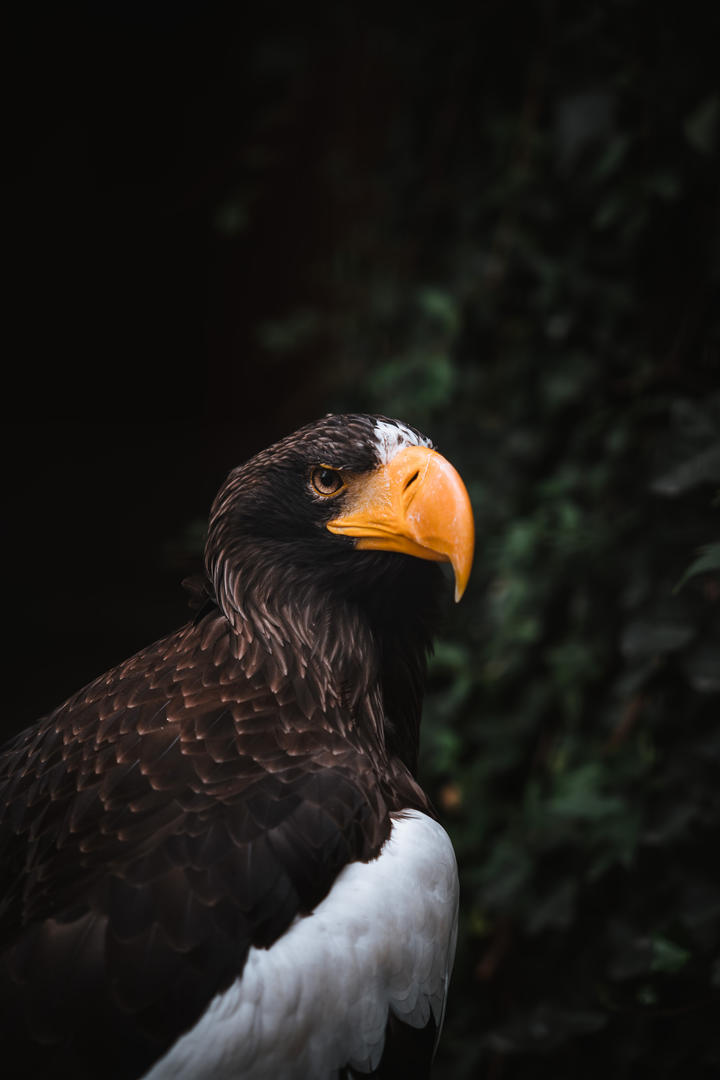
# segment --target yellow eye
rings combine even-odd
[[[325,497],[330,497],[339,493],[346,486],[341,473],[337,470],[326,466],[321,465],[313,469],[311,475],[311,482],[314,489],[317,493]]]

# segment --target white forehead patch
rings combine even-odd
[[[408,446],[419,446],[432,447],[432,441],[419,435],[401,423],[394,423],[378,419],[374,428],[374,433],[378,457],[382,464],[388,464],[400,450]]]

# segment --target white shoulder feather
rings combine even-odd
[[[145,1076],[149,1080],[331,1080],[345,1064],[366,1072],[377,1066],[382,1055],[389,1012],[408,1025],[423,1028],[432,1015],[440,1028],[455,950],[458,900],[457,868],[451,842],[440,825],[420,812],[407,811],[394,820],[391,835],[375,861],[345,866],[328,895],[309,916],[298,919],[269,950],[251,948],[242,976],[225,992],[214,999],[194,1028],[182,1037]]]

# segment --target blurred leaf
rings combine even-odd
[[[445,332],[451,335],[456,333],[460,325],[460,314],[456,298],[450,293],[439,289],[425,288],[418,295],[418,303],[423,313],[435,322]]]
[[[557,816],[589,821],[611,817],[625,812],[625,805],[618,796],[604,794],[605,779],[602,768],[593,762],[584,766],[559,776],[556,785],[554,794],[548,804],[549,812]]]
[[[720,571],[720,542],[707,545],[699,549],[698,557],[691,563],[676,586],[675,591],[679,590],[688,580],[700,574],[708,572]]]
[[[652,957],[651,966],[652,970],[672,974],[681,970],[688,962],[690,958],[690,952],[668,939],[657,935],[652,941]]]
[[[686,137],[691,145],[700,152],[706,154],[712,153],[716,146],[720,121],[720,95],[714,94],[702,100],[693,112],[686,119],[684,124]]]
[[[652,486],[654,491],[665,496],[675,497],[701,484],[713,484],[720,483],[720,444],[707,449],[672,469],[667,473],[654,481]]]
[[[621,646],[624,656],[635,659],[644,659],[681,649],[693,638],[694,628],[691,624],[666,621],[655,621],[648,619],[636,619],[629,624],[622,633]]]

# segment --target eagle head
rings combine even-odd
[[[379,580],[387,586],[392,577],[402,578],[408,555],[427,563],[449,562],[455,575],[455,600],[462,598],[471,570],[474,545],[473,517],[467,490],[453,466],[435,450],[431,440],[405,423],[379,416],[357,414],[329,415],[282,439],[231,472],[212,506],[205,562],[221,606],[236,609],[247,594],[260,595],[264,604],[273,606],[292,578],[292,592],[316,586],[328,595],[359,596]]]

